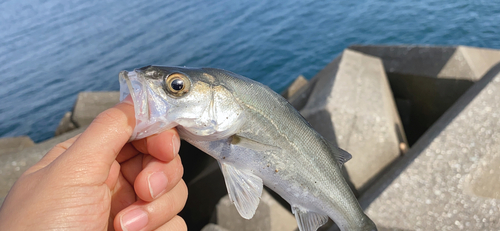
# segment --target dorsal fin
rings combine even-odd
[[[341,168],[342,166],[342,165],[352,158],[352,155],[350,154],[346,151],[336,146],[332,146],[334,156],[338,163]]]
[[[315,231],[320,227],[325,224],[328,220],[328,216],[320,214],[304,209],[300,209],[300,208],[296,206],[292,206],[292,212],[295,216],[300,231]]]

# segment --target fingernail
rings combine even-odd
[[[155,198],[161,193],[165,190],[168,182],[168,178],[166,176],[163,172],[156,172],[148,176],[148,178],[149,188],[150,194],[153,199]]]
[[[122,229],[125,231],[137,231],[143,228],[147,225],[148,221],[148,216],[146,212],[141,209],[137,208],[128,212],[121,217],[121,221],[120,221]]]
[[[174,158],[176,157],[179,151],[180,145],[180,139],[176,136],[178,135],[173,135],[172,138],[172,144],[174,156]]]

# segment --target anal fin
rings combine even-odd
[[[247,170],[240,170],[236,168],[229,164],[225,163],[219,162],[224,177],[230,200],[234,203],[236,208],[239,213],[243,218],[248,219],[252,218],[258,206],[262,192],[263,187],[263,183],[262,179],[255,175],[251,172]]]
[[[295,206],[292,206],[292,212],[295,216],[300,231],[316,231],[316,230],[327,222],[329,217],[325,215],[319,214],[305,209],[301,209]]]

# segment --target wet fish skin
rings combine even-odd
[[[328,144],[286,100],[264,85],[244,77],[228,71],[210,68],[192,68],[149,66],[130,72],[120,73],[122,85],[126,82],[128,87],[122,87],[122,98],[130,91],[136,107],[137,127],[133,138],[138,139],[176,126],[181,137],[213,157],[218,161],[223,172],[230,197],[243,217],[248,219],[252,217],[258,204],[263,184],[282,196],[292,207],[301,231],[314,230],[326,222],[329,216],[342,230],[376,230],[374,223],[365,215],[341,173],[339,162],[349,158],[347,152]],[[190,91],[179,97],[172,97],[167,90],[165,79],[176,73],[186,76],[190,85]]]

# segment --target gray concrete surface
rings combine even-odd
[[[0,155],[0,202],[3,202],[4,197],[5,197],[12,186],[22,173],[37,162],[53,147],[57,144],[70,138],[82,132],[86,128],[84,127],[64,134],[60,136],[44,141],[35,145],[31,147],[26,148],[18,152]]]
[[[286,209],[276,201],[264,190],[261,198],[260,203],[253,218],[249,220],[247,220],[241,217],[227,195],[221,199],[217,205],[217,224],[220,226],[229,230],[248,231],[260,230],[261,231],[293,231],[297,229],[297,224],[295,218],[288,209]]]
[[[351,181],[357,189],[362,188],[367,182],[401,154],[400,143],[406,144],[404,133],[390,88],[380,59],[347,49],[341,54],[341,58],[328,65],[338,68],[331,68],[331,71],[319,79],[305,107],[301,110],[301,114],[310,122],[313,127],[329,141],[348,151],[354,157],[345,164]]]
[[[290,98],[286,98],[294,108],[300,111],[306,105],[309,98],[312,93],[319,79],[326,78],[332,74],[330,73],[336,72],[341,56],[335,58],[335,59],[319,72],[312,78],[302,87],[294,94]]]
[[[500,61],[500,50],[463,46],[458,46],[453,54],[448,61],[444,66],[437,76],[439,78],[448,78],[457,79],[466,78],[472,81],[476,81],[480,79],[493,65]]]
[[[119,102],[119,92],[80,92],[75,103],[75,104],[71,118],[71,121],[78,127],[89,125],[98,114],[107,109],[113,106]]]
[[[500,172],[498,166],[500,158],[500,64],[497,65],[463,95],[421,138],[410,150],[397,165],[385,174],[360,198],[361,207],[367,207],[367,213],[379,226],[407,230],[500,230],[500,199],[498,195],[500,188]]]
[[[306,85],[307,85],[308,81],[304,76],[300,75],[290,84],[290,86],[281,94],[287,99],[289,99],[303,87]]]
[[[228,230],[223,228],[215,224],[208,224],[200,230],[203,231],[230,231]]]
[[[29,147],[34,146],[34,143],[29,136],[19,136],[17,137],[12,137],[0,138],[0,156],[5,154],[17,152]]]

